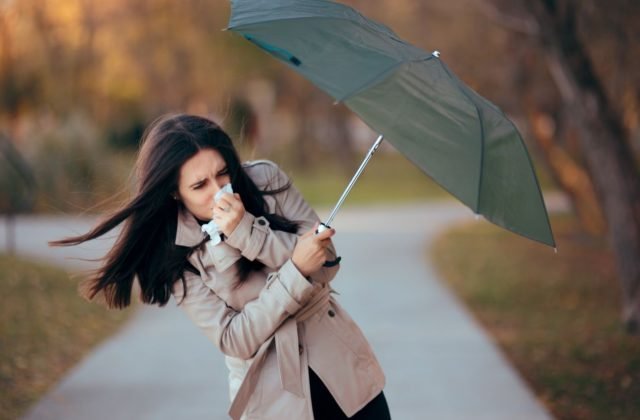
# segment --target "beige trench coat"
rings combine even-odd
[[[385,381],[383,371],[362,332],[331,294],[330,284],[340,267],[322,268],[307,279],[301,275],[290,259],[298,235],[270,229],[268,219],[247,213],[232,234],[217,246],[206,244],[191,255],[190,262],[200,271],[198,276],[186,271],[187,296],[180,280],[174,285],[173,294],[180,306],[224,354],[229,371],[229,385],[232,404],[228,413],[234,419],[313,419],[308,374],[309,366],[317,373],[347,416],[352,416],[382,391]],[[283,192],[265,196],[270,213],[277,213],[300,223],[299,234],[308,231],[320,219],[293,186]],[[243,164],[245,170],[260,189],[276,189],[288,183],[288,177],[272,161],[260,160]],[[205,239],[196,220],[186,209],[179,214],[176,245],[193,246]],[[251,260],[257,259],[267,266],[260,272],[255,272],[238,288],[236,263],[242,255]],[[328,250],[335,255],[333,244]]]

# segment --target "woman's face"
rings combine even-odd
[[[213,215],[214,196],[225,184],[230,183],[230,175],[225,161],[220,153],[213,149],[202,149],[184,163],[180,169],[178,187],[178,197],[189,211],[197,218],[204,221],[209,221]]]

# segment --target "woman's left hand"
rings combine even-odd
[[[213,210],[213,218],[221,231],[228,237],[235,229],[244,216],[245,212],[244,206],[240,198],[239,194],[224,193],[216,203],[214,203]]]

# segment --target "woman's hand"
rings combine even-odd
[[[293,251],[292,261],[305,278],[322,267],[328,257],[326,249],[328,248],[331,242],[330,238],[335,234],[335,230],[332,228],[324,231],[316,235],[315,233],[320,223],[316,223],[314,227],[299,238]]]
[[[244,206],[240,198],[239,194],[224,193],[217,202],[213,203],[213,218],[222,232],[228,237],[235,229],[244,216],[245,212]]]

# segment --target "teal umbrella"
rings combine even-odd
[[[384,137],[398,150],[436,182],[474,211],[488,220],[513,232],[554,247],[555,243],[537,179],[529,155],[519,132],[501,110],[460,81],[440,58],[438,52],[428,53],[402,40],[390,28],[366,18],[352,8],[335,2],[320,0],[231,0],[232,9],[228,29],[237,33],[297,71],[330,95],[338,102],[342,102],[380,135],[334,209],[326,224],[330,223],[353,184]]]

